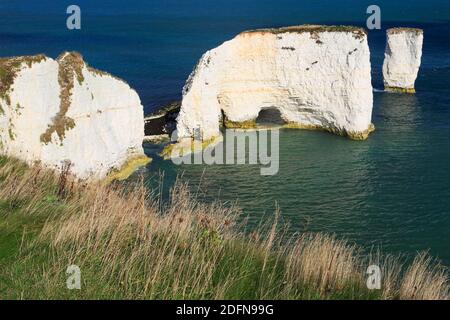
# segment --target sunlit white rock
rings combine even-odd
[[[142,144],[144,133],[143,108],[137,93],[124,82],[110,75],[88,67],[78,53],[64,53],[56,60],[42,56],[1,59],[1,68],[6,71],[9,81],[3,73],[0,100],[0,153],[19,158],[29,163],[40,162],[52,168],[61,169],[63,163],[69,161],[72,173],[83,179],[101,179],[112,173],[118,173],[122,168],[129,173],[130,165],[142,164],[148,161],[144,155]]]
[[[394,91],[414,93],[415,91],[414,86],[418,73],[421,62],[423,39],[423,30],[410,28],[393,28],[387,30],[387,43],[385,53],[385,58],[383,66],[383,74],[385,89],[389,91]]]
[[[177,120],[177,132],[179,140],[192,137],[207,140],[220,134],[219,126],[222,122],[228,127],[252,127],[261,110],[269,108],[277,108],[287,125],[293,127],[322,129],[356,139],[365,139],[373,128],[371,122],[373,100],[371,78],[370,54],[365,31],[359,28],[349,27],[317,26],[299,26],[277,29],[266,29],[244,32],[220,46],[205,53],[190,76],[184,88],[181,110]]]

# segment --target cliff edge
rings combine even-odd
[[[0,59],[0,153],[21,159],[29,163],[40,162],[47,166],[60,171],[65,164],[70,163],[70,169],[73,174],[82,179],[122,178],[131,173],[135,167],[147,163],[142,146],[144,134],[143,107],[136,92],[123,81],[108,74],[92,68],[87,65],[80,54],[73,52],[65,52],[56,60],[41,55],[24,57],[4,58]]]

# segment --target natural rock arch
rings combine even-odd
[[[244,32],[233,39],[204,54],[189,78],[184,88],[182,104],[177,121],[177,129],[179,140],[200,136],[205,141],[220,135],[221,112],[225,115],[221,121],[225,126],[241,128],[253,127],[261,109],[277,107],[289,126],[301,128],[316,128],[357,139],[366,139],[372,129],[371,120],[373,98],[371,80],[370,55],[365,31],[361,28],[324,26],[300,26],[278,29],[266,29]]]
[[[274,107],[264,107],[266,108],[261,108],[261,109],[255,121],[256,121],[256,125],[282,125],[287,123],[287,122],[283,117],[280,108]]]

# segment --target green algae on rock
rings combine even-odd
[[[385,86],[385,91],[390,92],[403,93],[407,93],[412,94],[416,93],[416,92],[415,88],[403,88],[397,87]]]
[[[256,119],[254,120],[248,120],[240,122],[238,121],[231,121],[226,118],[224,118],[223,123],[224,128],[229,129],[253,129],[257,127]]]
[[[120,181],[126,180],[128,178],[139,168],[145,166],[150,163],[151,163],[152,159],[144,155],[139,156],[131,157],[118,169],[114,169],[110,171],[105,180],[106,183],[110,183],[115,180]]]
[[[192,139],[184,139],[180,141],[168,143],[159,154],[164,160],[168,160],[174,157],[180,157],[199,152],[207,148],[223,141],[223,135],[218,135],[220,136],[213,137],[209,139],[201,141]]]
[[[315,130],[327,132],[344,137],[346,137],[352,140],[367,140],[370,134],[376,130],[374,124],[370,124],[366,130],[359,132],[348,131],[344,130],[340,130],[336,128],[326,127],[315,125],[304,124],[296,123],[288,123],[284,125],[281,128],[292,129]]]

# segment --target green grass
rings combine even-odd
[[[0,299],[319,299],[448,298],[448,275],[436,267],[418,263],[413,273],[403,269],[409,277],[407,284],[400,275],[389,283],[395,290],[368,290],[365,286],[365,267],[370,261],[361,257],[360,252],[346,242],[327,235],[304,235],[299,238],[283,239],[276,225],[269,224],[264,228],[249,235],[241,231],[242,226],[237,225],[238,208],[226,208],[221,204],[201,204],[190,195],[186,184],[176,183],[169,203],[159,203],[157,194],[149,195],[144,185],[138,184],[125,190],[121,187],[98,184],[87,185],[75,183],[68,177],[60,177],[38,167],[29,168],[19,161],[0,157]],[[66,285],[66,268],[74,263],[81,268],[81,290],[67,290]],[[409,296],[404,293],[412,286],[415,293]]]

